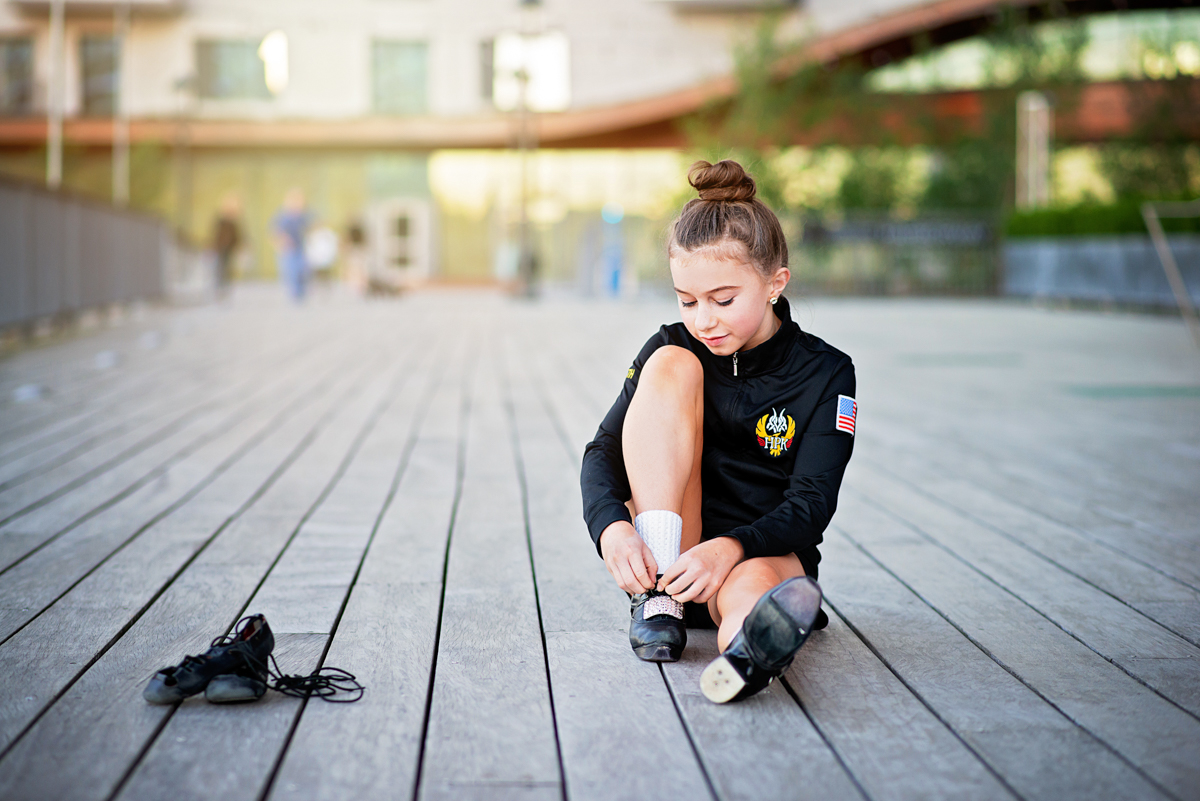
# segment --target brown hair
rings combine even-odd
[[[678,251],[691,252],[708,247],[719,247],[730,244],[744,248],[744,254],[766,280],[770,280],[779,269],[788,267],[788,248],[779,220],[767,206],[755,198],[756,184],[739,163],[731,160],[723,160],[715,164],[699,160],[690,167],[688,181],[699,192],[699,198],[689,201],[671,227],[668,242],[668,256],[673,255]]]

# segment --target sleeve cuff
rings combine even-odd
[[[625,504],[618,501],[612,501],[592,510],[587,516],[589,532],[594,542],[598,555],[602,556],[600,548],[600,538],[604,530],[614,522],[623,521],[633,524],[628,508]]]

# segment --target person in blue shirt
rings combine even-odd
[[[274,217],[271,224],[276,253],[279,275],[293,300],[298,303],[304,299],[308,280],[308,267],[305,256],[305,239],[311,220],[306,208],[306,199],[302,190],[293,187],[285,196],[283,207]]]

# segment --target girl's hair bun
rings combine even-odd
[[[689,182],[698,192],[701,200],[712,201],[749,201],[755,198],[756,190],[755,182],[736,161],[723,160],[715,164],[704,161],[698,161],[691,166],[688,175]]]

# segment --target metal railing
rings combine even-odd
[[[167,226],[158,219],[26,183],[0,178],[0,327],[8,327],[113,304],[157,298],[164,294],[164,257],[168,241]]]

